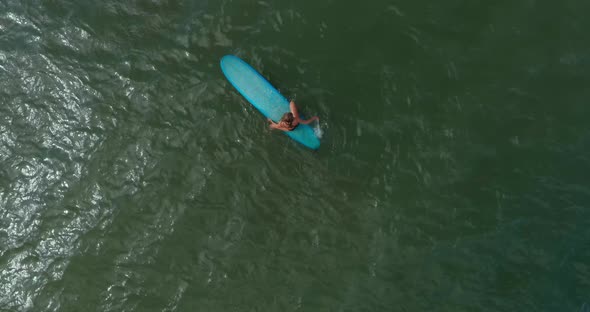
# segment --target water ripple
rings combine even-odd
[[[588,285],[587,214],[584,208],[590,193],[584,174],[589,165],[585,146],[589,138],[584,105],[587,43],[580,40],[584,18],[562,5],[544,11],[539,4],[505,3],[482,6],[451,3],[394,4],[378,0],[361,7],[350,2],[317,2],[293,6],[263,1],[108,1],[80,3],[68,0],[34,3],[9,0],[0,3],[0,147],[0,294],[0,307],[16,310],[78,310],[83,307],[108,311],[135,310],[326,310],[438,310],[585,310]],[[290,98],[294,98],[306,115],[321,115],[322,149],[312,152],[267,127],[262,116],[231,88],[218,68],[219,56],[230,53],[242,56]]]

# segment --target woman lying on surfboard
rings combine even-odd
[[[274,123],[271,119],[268,119],[271,129],[278,129],[284,131],[291,131],[295,129],[298,124],[309,124],[315,120],[319,121],[319,117],[315,116],[311,117],[310,119],[304,120],[299,117],[298,111],[294,101],[290,101],[290,111],[284,114],[281,119],[278,123]]]

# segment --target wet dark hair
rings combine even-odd
[[[290,112],[288,112],[284,114],[281,119],[281,122],[284,122],[289,125],[290,128],[292,125],[293,120],[294,122],[294,117],[292,113]]]

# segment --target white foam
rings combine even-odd
[[[323,135],[323,132],[320,127],[319,125],[320,124],[316,125],[313,129],[316,136],[321,139]]]

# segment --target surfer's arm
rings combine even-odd
[[[272,129],[276,129],[284,131],[290,131],[290,129],[284,127],[277,123],[274,123],[271,119],[267,119],[269,123],[269,127]]]
[[[279,124],[274,122],[270,119],[267,119],[269,123],[269,127],[272,129],[278,129],[283,130],[283,129]]]
[[[308,124],[316,120],[320,121],[318,116],[314,116],[309,119],[305,120],[301,119],[299,119],[299,122],[303,124]]]
[[[293,115],[295,119],[299,119],[299,116],[297,108],[294,101],[290,101],[290,110]]]
[[[269,122],[269,127],[272,129],[276,129],[279,125],[271,120],[270,118],[267,118],[268,124]]]

